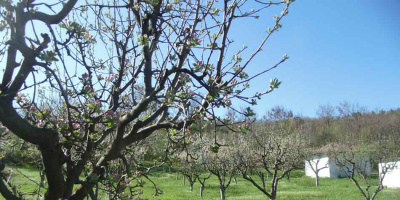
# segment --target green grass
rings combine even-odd
[[[13,168],[12,176],[11,181],[12,184],[17,187],[18,190],[23,193],[32,193],[30,192],[37,190],[37,185],[33,182],[40,183],[40,178],[39,171],[36,169],[26,167],[28,168]],[[24,195],[24,199],[37,199],[37,196],[30,196],[26,195],[25,197]],[[40,192],[42,195],[46,191],[42,188]],[[9,172],[10,168],[7,168],[3,171],[8,172]],[[0,199],[4,199],[1,195]]]
[[[319,188],[315,187],[315,180],[305,176],[301,176],[299,177],[292,177],[289,181],[285,179],[279,182],[278,194],[277,199],[288,200],[319,200],[323,199],[330,200],[335,200],[352,199],[350,200],[364,199],[354,185],[347,179],[335,179],[321,178]],[[164,194],[158,197],[152,197],[152,193],[150,185],[146,185],[144,196],[153,199],[161,199],[166,200],[171,199],[201,199],[199,196],[200,183],[195,183],[193,192],[190,192],[188,182],[185,187],[182,183],[182,178],[180,175],[178,181],[175,174],[159,174],[159,177],[153,177],[154,181],[158,183],[160,188],[164,189]],[[226,191],[226,195],[227,199],[267,199],[263,193],[259,191],[249,182],[241,178],[238,178],[238,184],[232,183]],[[207,181],[205,190],[203,195],[203,199],[219,199],[219,187],[217,177],[213,177]],[[400,189],[388,189],[386,188],[378,194],[377,199],[386,200],[396,200],[400,199]],[[372,182],[376,184],[378,180],[372,180]]]
[[[314,187],[315,180],[305,176],[302,171],[296,171],[293,176],[289,181],[285,179],[279,182],[278,196],[277,199],[288,200],[319,200],[323,199],[330,200],[341,200],[345,199],[356,200],[363,200],[361,194],[351,182],[347,179],[335,179],[321,178],[319,187]],[[151,199],[166,200],[193,200],[200,199],[199,194],[200,185],[197,181],[194,186],[194,191],[190,193],[188,180],[184,186],[182,183],[182,177],[180,174],[177,179],[176,173],[164,173],[158,172],[153,174],[152,179],[165,193],[157,197],[153,197],[154,189],[148,181],[143,189],[145,193],[140,196]],[[251,200],[264,199],[269,199],[248,182],[238,176],[238,184],[232,182],[230,186],[226,191],[226,195],[227,199],[238,200],[243,200],[247,199]],[[219,199],[219,187],[217,178],[213,176],[206,181],[206,186],[203,194],[203,198],[208,200]],[[14,174],[12,180],[14,184],[19,185],[22,192],[27,192],[35,190],[35,185],[14,170]],[[377,195],[377,200],[396,200],[400,199],[400,189],[388,189],[386,188]],[[26,168],[20,170],[26,175],[39,183],[39,175],[37,170]],[[377,184],[378,180],[373,175],[372,183]],[[29,199],[37,199],[35,198],[26,198]]]

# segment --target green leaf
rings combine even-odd
[[[219,151],[219,145],[217,144],[212,144],[214,145],[210,146],[210,151],[214,153],[218,153]]]
[[[255,114],[251,108],[249,107],[247,107],[246,110],[246,114],[245,115],[249,117],[256,115]]]
[[[278,81],[278,79],[276,78],[272,79],[270,81],[270,88],[273,89],[278,88],[282,82]]]
[[[38,111],[36,114],[38,117],[42,118],[43,116],[43,114],[42,113]]]

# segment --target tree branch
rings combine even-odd
[[[49,15],[42,12],[36,11],[38,12],[29,13],[31,19],[35,20],[39,20],[49,25],[50,24],[57,24],[61,22],[71,11],[77,2],[79,0],[70,0],[63,6],[62,10],[58,13],[54,15]]]

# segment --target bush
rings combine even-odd
[[[300,178],[304,176],[305,176],[305,174],[303,170],[294,170],[290,173],[290,177],[293,178]]]
[[[3,138],[2,145],[0,148],[0,153],[1,151],[7,164],[11,164],[17,166],[35,165],[40,164],[41,157],[40,156],[40,152],[35,145],[34,145],[24,142],[18,138],[13,137],[9,137],[7,138]]]

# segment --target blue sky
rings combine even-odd
[[[400,1],[394,0],[376,1],[372,0],[358,1],[348,1],[340,0],[334,1],[298,0],[292,5],[288,15],[282,22],[283,28],[273,36],[261,53],[253,63],[253,72],[272,65],[286,53],[290,56],[290,59],[278,68],[253,82],[250,89],[255,91],[261,85],[268,87],[270,78],[277,78],[283,82],[280,88],[262,99],[258,104],[255,109],[259,115],[263,115],[267,109],[279,104],[303,116],[315,117],[318,106],[324,104],[335,106],[340,102],[347,101],[367,107],[369,110],[382,109],[386,110],[400,107]],[[251,47],[256,45],[258,41],[254,39],[266,35],[264,31],[272,21],[273,13],[265,13],[265,17],[261,17],[258,21],[251,21],[252,24],[242,23],[233,28],[237,30],[238,37],[246,37],[241,41]]]

